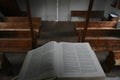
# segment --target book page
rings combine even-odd
[[[59,43],[59,62],[57,64],[57,69],[58,67],[57,73],[59,78],[88,78],[86,77],[91,78],[96,78],[98,80],[104,80],[105,76],[105,75],[99,63],[95,54],[88,43],[72,43],[63,42]]]
[[[54,64],[54,55],[57,51],[57,43],[53,41],[51,42],[49,42],[44,45],[43,46],[30,51],[28,53],[26,57],[23,65],[19,75],[18,78],[18,80],[36,80],[45,79],[53,77],[57,76],[56,75],[56,73],[54,69],[55,65]]]

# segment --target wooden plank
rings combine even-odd
[[[88,27],[86,34],[86,36],[85,41],[88,42],[89,42],[93,49],[99,51],[103,51],[108,50],[112,51],[116,52],[114,51],[119,51],[120,49],[120,29],[116,29],[115,27],[117,23],[115,22],[117,21],[95,21],[93,22],[89,22]],[[82,34],[84,27],[83,29],[85,22],[76,22],[75,24],[76,28],[76,32],[77,30],[79,34],[78,35],[78,42],[79,40],[80,42],[82,37],[80,36],[84,34]]]
[[[19,35],[16,37],[8,37],[4,38],[6,37],[2,38],[4,37],[0,38],[0,45],[1,43],[0,48],[0,52],[26,52],[31,49],[32,49],[32,41],[31,37],[26,37],[25,34],[23,38],[23,35],[19,34],[21,35]],[[14,33],[14,35],[15,35],[15,34]],[[19,36],[19,37],[18,38],[18,36]]]
[[[115,51],[120,50],[120,38],[110,37],[112,38],[108,37],[104,38],[103,37],[99,38],[93,38],[87,37],[85,41],[90,43],[90,44],[94,49],[95,50],[99,51],[98,50],[104,51],[106,50]]]
[[[27,39],[29,38],[20,38],[12,39],[14,38],[8,39],[10,38],[5,38],[3,39],[4,38],[0,39],[0,45],[1,43],[0,48],[0,52],[26,52],[30,50],[31,48],[32,50],[32,47],[31,38]]]
[[[29,23],[28,17],[6,17],[5,22],[28,22]],[[41,18],[39,17],[32,17],[32,22],[34,26],[34,22],[35,23],[39,25],[38,27],[39,31],[41,27]]]
[[[90,34],[89,35],[94,35],[97,36],[97,34],[99,33],[100,35],[99,36],[103,34],[104,35],[104,34],[106,35],[108,35],[108,33],[111,33],[112,32],[113,33],[114,32],[114,34],[118,34],[119,31],[116,32],[116,30],[114,31],[115,28],[116,27],[117,23],[116,21],[91,21],[88,23],[88,30],[87,30],[86,35]],[[80,21],[75,22],[75,29],[77,34],[78,34],[78,41],[81,41],[82,38],[81,36],[83,35],[83,30],[86,23],[86,22],[80,22]],[[105,31],[107,34],[105,34]],[[96,34],[96,32],[98,33]],[[112,33],[111,35],[113,35]],[[104,30],[106,30],[104,31]],[[97,31],[98,31],[98,32]],[[106,31],[107,31],[107,32]],[[113,32],[112,32],[113,31]]]
[[[2,38],[0,38],[0,43],[1,45],[0,45],[0,52],[27,52],[29,50],[32,49],[32,38],[31,37],[27,37],[27,36],[23,35],[20,34],[20,35],[18,35],[18,36],[17,35],[15,37],[2,37]],[[14,34],[15,35],[15,34]],[[9,36],[9,35],[8,35]],[[17,36],[17,37],[16,37]],[[19,36],[19,37],[18,37]]]
[[[90,21],[88,24],[88,28],[95,28],[100,29],[98,28],[102,29],[101,28],[103,29],[116,28],[117,22],[115,21]],[[78,30],[82,28],[84,28],[84,27],[86,23],[87,22],[83,22],[77,21],[79,22],[75,22],[76,31],[77,30]]]
[[[28,22],[28,17],[6,17],[5,20],[5,22]],[[41,24],[41,18],[39,17],[32,17],[32,22],[39,23]]]
[[[87,13],[87,11],[71,11],[71,17],[86,17]]]
[[[0,45],[1,43],[0,48],[0,52],[26,52],[31,49],[32,49],[32,42],[31,31],[29,30],[25,30],[30,28],[28,28],[29,24],[27,23],[12,23],[14,22],[10,23],[12,22],[8,23],[4,22],[5,23],[0,23],[1,24],[0,27]]]
[[[5,38],[31,38],[31,32],[29,31],[0,31],[0,39]]]
[[[0,22],[0,31],[15,31],[19,30],[17,31],[21,30],[26,31],[24,30],[29,31],[30,31],[29,24],[28,22],[18,22],[20,23],[12,22]],[[40,24],[38,23],[33,23],[34,28],[34,32],[35,31],[39,33]]]
[[[39,17],[33,17],[31,18],[34,31],[38,32],[37,35],[40,36],[41,24],[41,18]],[[20,23],[23,22],[24,23],[25,22],[29,23],[29,18],[27,17],[19,17],[15,16],[17,17],[6,17],[5,21],[8,22],[17,22],[15,23],[20,22]],[[30,30],[30,25],[29,28]],[[34,28],[35,26],[35,30]],[[38,25],[35,25],[36,24]]]
[[[89,37],[120,37],[120,29],[88,29],[86,35],[87,37],[91,36]]]
[[[74,10],[76,11],[71,11],[71,17],[86,17],[87,13],[87,11],[82,11]],[[91,11],[91,17],[94,18],[103,18],[104,14],[104,11],[100,10],[94,10],[96,11]]]
[[[120,38],[120,29],[88,29],[86,35],[86,37],[91,37],[99,39],[101,37],[103,38],[108,37],[106,38],[110,37],[115,37]],[[82,41],[81,40],[82,36],[81,38],[82,32],[84,30],[79,30],[78,39],[78,41]],[[110,39],[112,38],[108,38]]]

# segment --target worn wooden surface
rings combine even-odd
[[[21,52],[21,53],[29,51],[32,47],[31,42],[31,38],[27,39],[28,38],[16,38],[18,39],[12,38],[3,38],[5,39],[0,39],[0,45],[1,43],[0,48],[0,52]]]
[[[116,23],[117,25],[116,21],[100,21],[96,22],[89,22],[87,31],[86,33],[85,42],[89,42],[92,47],[95,51],[113,51],[115,54],[115,58],[120,59],[120,56],[118,56],[120,53],[120,29],[116,29]],[[75,30],[76,30],[78,34],[77,33],[79,43],[81,40],[81,35],[83,35],[82,32],[84,28],[84,25],[87,23],[83,22],[75,22]]]
[[[22,23],[8,22],[1,22],[0,25],[0,45],[1,43],[0,48],[0,52],[26,52],[32,48],[32,41],[31,32],[29,28],[29,24],[26,22],[27,23]]]
[[[26,31],[24,30],[29,31],[30,31],[29,24],[28,22],[18,22],[20,23],[12,22],[0,22],[0,31],[14,31],[12,30],[16,31],[14,30],[18,31],[16,30],[20,31],[18,30]],[[33,23],[34,29],[36,32],[39,32],[40,25],[38,24],[40,23]]]
[[[86,36],[93,36],[98,37],[107,35],[105,36],[110,35],[112,35],[112,37],[115,33],[115,35],[118,34],[119,34],[119,30],[117,30],[115,29],[117,24],[117,22],[115,21],[92,21],[88,23],[88,28],[86,32]],[[85,26],[86,22],[75,22],[75,29],[78,34],[78,41],[81,41],[82,40],[81,36],[83,35],[83,30]]]
[[[116,28],[117,22],[115,21],[90,21],[88,24],[88,28],[92,28],[95,29],[93,28],[98,29],[103,29]],[[81,29],[85,27],[86,22],[77,21],[76,23],[75,21],[75,26],[76,30],[77,30]]]
[[[74,10],[76,11],[71,11],[71,17],[86,17],[88,11],[80,11]],[[94,18],[103,18],[104,14],[104,11],[99,11],[95,10],[97,11],[92,11],[91,13],[91,17]]]
[[[26,26],[25,24],[28,23],[27,26],[29,24],[29,22],[28,17],[6,17],[5,20],[5,22],[15,22],[17,25],[17,22],[21,24],[24,24]],[[40,36],[41,24],[41,18],[39,17],[32,17],[32,23],[34,31],[36,31],[38,36]],[[27,28],[30,29],[30,27]]]
[[[119,50],[120,52],[120,38],[113,37],[109,38],[111,37],[97,37],[99,38],[95,37],[97,38],[90,37],[86,37],[86,40],[85,41],[90,43],[90,44],[93,48],[94,50],[103,51],[107,51],[105,50],[111,51],[115,51]]]
[[[7,22],[28,22],[28,17],[6,17],[5,20]],[[32,17],[32,22],[36,22],[41,24],[41,18],[39,17]]]
[[[32,43],[31,32],[29,31],[13,31],[3,32],[5,31],[2,32],[1,30],[0,35],[2,34],[3,35],[4,34],[6,36],[0,36],[0,52],[26,52],[32,48]]]

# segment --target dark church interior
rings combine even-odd
[[[109,80],[119,80],[120,78],[120,16],[120,0],[0,0],[0,80],[16,80],[18,79],[13,79],[17,76],[18,76],[24,61],[29,50],[31,50],[40,47],[46,43],[50,41],[65,42],[79,43],[88,42],[95,53],[102,68],[106,76],[107,77],[112,78],[116,78],[114,79],[106,79]]]

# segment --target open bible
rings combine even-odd
[[[17,80],[33,80],[50,79],[54,79],[73,80],[103,80],[105,79],[105,75],[100,65],[94,52],[91,48],[89,44],[90,43],[79,43],[61,42],[52,41],[47,43],[42,46],[28,52],[28,53],[26,57],[20,72]]]

